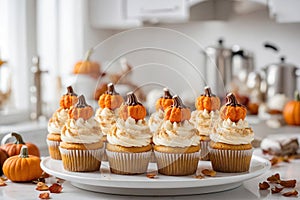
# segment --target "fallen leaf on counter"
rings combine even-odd
[[[280,175],[277,173],[267,178],[267,182],[268,181],[271,183],[280,183]]]
[[[37,185],[36,190],[41,191],[45,191],[49,190],[49,187],[43,182],[38,182]]]
[[[0,181],[0,187],[5,186],[7,185],[1,178]]]
[[[271,189],[272,194],[279,193],[284,189],[283,187],[281,188],[275,186],[275,187]]]
[[[46,192],[44,193],[40,193],[39,196],[40,199],[50,199],[50,194]]]
[[[49,188],[50,193],[61,193],[62,189],[62,186],[61,185],[57,183],[53,183]]]
[[[259,189],[262,190],[266,190],[270,187],[269,183],[268,183],[265,181],[261,183],[259,183]]]
[[[279,161],[278,157],[274,156],[273,158],[268,161],[270,161],[272,166],[273,166],[279,163]]]
[[[158,178],[157,173],[156,171],[152,171],[154,172],[149,172],[146,174],[147,178],[154,179],[154,178]]]
[[[282,186],[288,188],[294,188],[296,185],[296,180],[290,180],[284,181],[282,180],[278,183]]]
[[[45,178],[40,177],[40,178],[37,179],[32,181],[32,183],[37,184],[40,182],[46,183],[45,182]]]
[[[2,181],[6,181],[9,180],[5,177],[0,177],[0,180]]]
[[[201,171],[205,176],[209,176],[213,177],[216,176],[216,171],[207,169],[205,169]]]
[[[294,191],[291,191],[281,194],[286,197],[298,196],[298,194],[297,190],[292,190]]]
[[[192,177],[194,177],[194,178],[198,179],[202,179],[206,178],[202,175],[196,175]]]

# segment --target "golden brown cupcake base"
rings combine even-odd
[[[232,145],[219,142],[215,142],[211,141],[210,143],[210,147],[214,149],[227,150],[247,150],[252,149],[252,145],[250,144],[246,144]]]
[[[98,149],[103,147],[103,142],[101,141],[94,143],[87,143],[83,144],[77,143],[72,143],[62,142],[60,143],[60,147],[65,149],[72,150],[89,150]]]
[[[122,152],[133,153],[137,153],[151,151],[152,149],[152,145],[150,144],[146,146],[140,147],[126,147],[118,145],[114,145],[109,143],[107,143],[106,149],[113,152]]]
[[[159,152],[172,153],[191,153],[198,152],[200,150],[200,146],[193,146],[181,148],[182,147],[171,147],[159,145],[154,145],[154,150]]]
[[[61,136],[62,135],[58,134],[51,133],[47,135],[47,143],[49,154],[51,158],[57,160],[61,160],[61,157],[59,147],[61,140]]]

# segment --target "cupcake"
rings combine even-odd
[[[154,147],[154,151],[157,162],[158,170],[160,174],[177,176],[190,175],[195,173],[197,169],[199,158],[200,142],[200,138],[197,130],[189,120],[191,116],[190,110],[184,105],[179,97],[176,94],[173,98],[174,104],[166,109],[165,112],[164,121],[159,131],[156,132],[153,137]]]
[[[94,115],[92,107],[86,104],[83,94],[78,99],[78,103],[69,110],[68,115],[68,119],[65,125],[62,130],[61,137],[62,141],[60,144],[60,152],[62,157],[62,161],[64,169],[68,171],[79,172],[87,172],[100,170],[101,158],[103,151],[102,133],[98,122],[94,119]]]
[[[200,146],[201,150],[200,157],[201,160],[209,160],[209,152],[208,148],[210,140],[209,136],[212,130],[212,124],[217,120],[219,116],[220,100],[216,95],[212,94],[210,87],[206,86],[204,89],[205,93],[198,97],[195,103],[196,110],[192,112],[191,116],[191,121],[197,129],[199,131],[200,139]]]
[[[107,139],[107,135],[111,130],[111,129],[116,122],[118,115],[119,108],[123,102],[124,101],[122,96],[121,96],[115,91],[114,86],[111,82],[107,86],[107,88],[108,88],[106,92],[100,96],[98,101],[99,109],[96,111],[95,118],[99,123],[102,131],[103,135],[102,141],[104,142],[104,146],[106,146]],[[102,160],[107,160],[106,155],[104,155]]]
[[[246,107],[238,103],[233,93],[229,93],[226,97],[226,104],[220,110],[220,118],[214,127],[213,131],[210,135],[211,142],[210,143],[210,158],[212,166],[215,171],[232,173],[239,172],[245,172],[249,170],[252,153],[252,147],[251,142],[254,138],[254,134],[252,130],[245,119],[247,110]]]
[[[113,127],[111,131],[107,135],[108,144],[107,142],[106,152],[108,159],[110,167],[112,173],[119,174],[125,174],[129,175],[146,173],[152,150],[152,147],[150,143],[152,135],[145,119],[146,113],[146,109],[142,104],[138,102],[136,96],[131,92],[127,94],[127,100],[120,108],[119,114],[120,118],[117,119],[116,123]]]
[[[151,132],[154,133],[159,130],[159,129],[162,124],[164,117],[164,111],[165,109],[173,104],[172,96],[167,88],[164,88],[164,95],[156,101],[156,106],[155,104],[156,111],[150,115],[149,122],[148,121],[149,127]]]
[[[71,86],[70,85],[67,89],[67,93],[61,97],[60,102],[60,108],[55,111],[52,116],[49,120],[48,124],[48,128],[47,143],[50,156],[52,159],[61,160],[61,157],[59,149],[59,145],[61,141],[61,132],[62,128],[65,124],[68,118],[68,112],[71,106],[72,106],[78,101],[77,96],[74,92]]]

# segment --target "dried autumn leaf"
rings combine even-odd
[[[266,190],[270,187],[269,183],[268,183],[265,181],[261,183],[259,183],[259,189],[262,190]]]
[[[40,199],[50,199],[50,194],[48,193],[40,193],[39,196]]]
[[[280,193],[283,189],[284,188],[280,188],[275,186],[275,187],[271,189],[272,194],[276,193]]]
[[[274,157],[270,160],[268,161],[270,161],[272,166],[273,166],[279,163],[279,161],[278,157]]]
[[[36,184],[40,182],[46,183],[45,182],[45,178],[40,177],[40,178],[37,179],[32,181],[32,183]]]
[[[294,188],[296,185],[296,180],[290,180],[284,181],[282,180],[278,183],[282,186],[288,188]]]
[[[9,180],[5,177],[0,177],[0,181],[6,181]]]
[[[280,175],[277,173],[267,178],[267,182],[268,181],[271,183],[280,183]]]
[[[193,177],[197,179],[201,179],[206,178],[204,176],[200,175],[196,175]]]
[[[151,178],[152,179],[157,178],[157,174],[155,173],[147,173],[146,177],[147,175],[147,178]]]
[[[205,169],[201,171],[204,175],[213,177],[216,176],[216,171],[207,169]]]
[[[284,156],[280,159],[284,162],[290,163],[290,157],[288,156]]]
[[[38,182],[37,185],[36,190],[41,191],[45,191],[49,190],[49,188],[46,184],[42,182]]]
[[[0,179],[0,187],[8,185],[4,182],[4,181]]]
[[[61,185],[57,183],[53,183],[49,188],[49,191],[52,193],[61,193],[62,189],[62,186]]]
[[[295,190],[288,192],[281,194],[286,197],[297,196],[298,194],[299,193]]]

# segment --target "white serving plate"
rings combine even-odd
[[[149,195],[153,196],[162,195],[177,195],[198,194],[209,193],[228,190],[238,187],[245,181],[258,176],[266,172],[271,166],[269,161],[257,156],[253,155],[252,158],[249,172],[239,173],[220,173],[219,171],[215,177],[206,177],[203,179],[198,179],[193,176],[167,176],[158,174],[157,178],[151,179],[146,176],[146,174],[140,175],[118,175],[110,173],[108,162],[102,162],[100,171],[94,172],[86,172],[82,173],[76,172],[70,172],[63,169],[62,162],[58,160],[54,160],[49,157],[44,158],[41,163],[42,169],[49,174],[70,181],[75,186],[82,189],[98,192],[114,194],[137,195]],[[208,161],[200,161],[199,163],[197,172],[201,172],[204,169],[211,169],[211,163]],[[150,163],[148,167],[149,172],[157,170],[157,167],[155,163]]]

